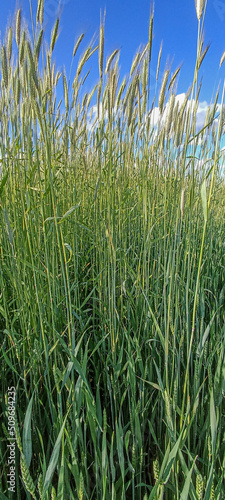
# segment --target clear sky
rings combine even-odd
[[[78,57],[87,47],[94,35],[97,43],[100,15],[100,11],[106,9],[105,38],[105,54],[106,58],[116,47],[121,49],[120,65],[122,77],[128,73],[135,53],[139,46],[148,43],[148,26],[150,6],[150,0],[60,0],[45,0],[45,17],[46,35],[48,40],[57,15],[61,11],[60,35],[57,42],[54,53],[57,68],[61,70],[65,66],[68,75],[69,73],[74,42],[82,32],[86,33]],[[161,67],[162,74],[167,61],[172,62],[172,70],[182,63],[177,92],[181,93],[186,92],[192,81],[196,53],[197,31],[198,26],[195,8],[194,0],[155,0],[154,33],[152,52],[152,82],[154,80],[160,43],[163,39],[163,51]],[[203,79],[200,101],[210,102],[217,89],[219,82],[225,78],[225,62],[219,71],[220,58],[225,48],[225,0],[208,0],[205,21],[205,44],[211,42],[210,48],[202,65],[201,72]],[[1,40],[3,40],[6,26],[12,24],[16,8],[21,6],[30,26],[30,15],[29,0],[0,0],[1,11],[0,24]],[[91,75],[89,81],[91,85],[97,83],[98,77],[98,63],[96,54],[91,61]],[[38,0],[31,0],[33,11],[36,12]]]

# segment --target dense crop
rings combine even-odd
[[[193,83],[181,105],[176,98],[176,83],[180,68],[172,74],[167,66],[159,83],[161,48],[159,53],[154,96],[150,93],[151,61],[154,16],[151,10],[148,43],[134,58],[129,76],[122,81],[119,74],[119,50],[114,51],[105,62],[104,49],[104,16],[100,23],[99,46],[88,45],[79,59],[85,39],[81,34],[72,53],[76,70],[73,82],[56,70],[52,55],[57,42],[59,21],[54,26],[49,47],[44,44],[43,25],[43,1],[39,0],[33,37],[28,33],[19,10],[16,17],[15,31],[10,27],[1,51],[0,149],[1,159],[0,195],[0,289],[1,389],[1,498],[11,498],[8,488],[8,386],[16,389],[16,419],[15,498],[68,499],[81,500],[224,499],[225,441],[224,398],[225,388],[224,267],[225,217],[224,202],[225,188],[221,165],[221,139],[224,128],[223,98],[218,106],[219,91],[206,115],[204,127],[200,130],[196,126],[200,89],[198,74],[207,50],[203,46],[202,35],[204,2],[195,2],[199,21],[197,58]],[[99,82],[88,94],[83,91],[89,68],[89,62],[98,49]]]

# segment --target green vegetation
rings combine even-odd
[[[39,0],[32,41],[21,20],[21,10],[17,12],[15,32],[9,28],[1,53],[0,149],[1,156],[0,207],[1,230],[0,239],[1,436],[1,498],[82,500],[225,499],[225,421],[224,417],[225,361],[224,293],[225,187],[221,172],[220,147],[224,127],[223,106],[217,106],[218,94],[207,113],[204,128],[199,131],[195,124],[199,97],[198,73],[206,51],[202,39],[203,17],[199,12],[198,48],[193,83],[182,106],[176,101],[176,79],[180,68],[172,75],[167,66],[159,83],[161,49],[159,54],[156,81],[151,81],[151,58],[153,31],[153,9],[150,16],[148,45],[134,57],[129,77],[121,81],[119,77],[119,50],[104,61],[104,18],[100,24],[99,46],[87,45],[82,34],[72,50],[76,72],[73,82],[56,71],[53,54],[58,35],[58,19],[53,30],[50,45],[46,48],[43,35],[43,1]],[[11,495],[7,484],[9,444],[7,388],[16,388],[16,493]],[[99,69],[99,83],[88,95],[83,92],[91,58],[96,59]],[[154,82],[156,91],[153,98],[149,90]],[[158,121],[155,107],[158,101]],[[63,99],[58,101],[62,88]]]

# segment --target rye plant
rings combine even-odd
[[[39,0],[37,10],[32,16],[32,34],[27,28],[20,8],[15,15],[15,27],[9,27],[1,47],[0,151],[1,163],[0,186],[0,289],[1,387],[1,498],[81,500],[224,499],[224,476],[225,454],[224,393],[225,389],[224,270],[224,178],[221,155],[221,141],[224,130],[224,89],[217,93],[207,112],[204,126],[199,130],[196,121],[200,96],[199,73],[208,49],[203,46],[203,30],[206,1],[195,1],[198,24],[196,64],[192,85],[181,105],[175,96],[180,66],[172,73],[168,64],[160,81],[162,44],[159,51],[155,82],[151,82],[154,21],[154,7],[150,12],[148,43],[137,50],[129,74],[122,79],[119,72],[119,49],[105,57],[104,37],[105,13],[101,15],[99,42],[87,44],[84,34],[74,41],[70,74],[57,71],[54,56],[55,44],[60,43],[58,18],[53,27],[50,42],[46,43],[44,32],[44,0]],[[8,410],[7,387],[16,387],[15,436],[16,440],[15,493],[10,493],[8,481]],[[96,61],[99,69],[99,83],[92,89],[90,82],[90,60]]]

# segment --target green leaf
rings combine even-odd
[[[0,493],[0,500],[9,500],[9,498],[5,496],[1,491]]]
[[[99,183],[100,177],[98,177],[95,189],[94,200],[95,202],[96,200],[97,194]]]
[[[6,320],[7,317],[7,313],[0,304],[0,313]]]
[[[162,391],[163,394],[164,392],[164,388],[160,372],[157,365],[156,364],[154,358],[153,360],[157,374],[159,385],[157,388],[157,384],[154,384],[155,388]],[[151,385],[153,385],[152,383]]]
[[[2,350],[3,356],[6,362],[12,371],[14,371],[17,376],[22,380],[24,380],[23,376],[22,378],[21,376],[16,370],[12,364],[9,358],[4,350]]]
[[[115,481],[116,471],[114,464],[114,455],[113,451],[114,443],[114,430],[112,433],[110,449],[110,466],[112,478],[112,483],[116,482]]]
[[[204,333],[199,343],[197,350],[197,355],[200,356],[203,350],[203,348],[210,332],[211,327],[213,323],[217,310],[213,315],[209,323],[206,328]]]
[[[183,433],[181,433],[177,441],[171,451],[169,455],[168,459],[162,480],[165,485],[168,482],[174,462],[180,446],[182,438]]]
[[[76,209],[80,206],[80,202],[78,205],[74,206],[71,207],[62,217],[59,223],[60,224],[72,214],[75,210]]]
[[[95,400],[94,402],[93,396],[92,398],[87,390],[85,390],[85,393],[86,403],[88,411],[88,415],[91,415],[94,425],[93,429],[94,427],[96,430],[96,426],[95,423],[97,423],[99,428],[101,432],[103,431],[97,416],[96,409]],[[93,438],[94,440],[96,439],[94,438]]]
[[[0,197],[2,193],[5,185],[7,181],[9,173],[9,169],[3,177],[0,184]]]
[[[205,500],[210,500],[212,498],[211,495],[211,490],[213,478],[214,464],[213,462],[212,462],[210,471],[208,479],[206,486],[205,494],[204,499]]]
[[[206,223],[208,214],[207,198],[206,187],[206,183],[205,178],[204,180],[201,187],[201,195],[202,201],[203,213],[205,221]]]
[[[196,459],[198,458],[196,457],[193,463],[191,468],[186,477],[185,483],[180,497],[180,500],[188,500],[189,496],[189,492],[191,481],[192,474]]]
[[[43,488],[43,496],[45,495],[48,489],[57,464],[61,445],[61,442],[67,417],[67,414],[62,425],[62,426],[55,444],[52,453],[51,457],[46,473]]]
[[[83,370],[80,364],[73,354],[71,357],[74,365],[75,370],[80,376],[87,388],[89,394],[92,400],[94,400],[94,398],[92,392],[90,388],[87,380]]]
[[[64,243],[65,248],[69,251],[69,259],[66,260],[67,265],[70,261],[72,257],[73,251],[70,245],[66,243]]]
[[[168,460],[170,447],[170,443],[169,442],[163,459],[162,465],[160,469],[159,477],[152,490],[148,500],[154,500],[156,497],[156,495],[158,487],[162,482],[162,478],[164,470]]]
[[[64,377],[62,384],[61,390],[62,392],[63,387],[64,387],[71,372],[74,367],[74,365],[73,361],[69,361],[67,365],[66,371]]]
[[[215,405],[214,403],[213,388],[211,392],[210,403],[210,424],[211,428],[212,446],[212,451],[213,457],[215,454],[216,445],[217,435],[217,425],[216,418]]]
[[[89,405],[87,402],[87,417],[89,424],[89,426],[93,443],[94,444],[94,448],[96,451],[97,453],[98,449],[96,445],[96,433],[97,427],[96,427],[95,408],[93,408],[93,407],[91,402],[89,402]],[[86,398],[88,399],[88,394],[86,394]]]
[[[116,421],[116,437],[117,449],[119,460],[120,468],[123,481],[124,481],[125,474],[124,473],[124,461],[123,444],[123,433],[121,425],[121,423],[119,423],[119,427],[117,422]]]
[[[141,430],[140,421],[137,413],[135,411],[135,434],[138,444],[140,450],[142,446],[142,441]]]
[[[28,468],[29,468],[31,462],[32,454],[32,448],[31,429],[31,425],[32,407],[34,395],[34,391],[33,394],[28,405],[25,417],[23,429],[23,451]]]
[[[162,332],[160,328],[156,318],[151,307],[147,297],[142,287],[140,287],[141,289],[147,304],[149,309],[149,312],[153,320],[156,330],[158,333],[162,345],[164,350],[165,350],[165,340]]]
[[[104,429],[102,443],[102,469],[104,472],[107,466],[107,451],[106,434],[106,429]]]
[[[129,458],[129,453],[128,449],[130,434],[131,436],[131,432],[129,429],[126,433],[125,438],[125,446],[128,462],[128,464],[129,468],[134,475],[135,471],[135,470],[132,465]]]
[[[97,385],[96,398],[96,412],[97,418],[102,428],[102,410],[101,403],[100,388],[100,384],[99,381]]]
[[[64,500],[65,496],[65,463],[64,444],[64,439],[62,439],[62,448],[61,465],[59,471],[58,487],[57,494],[57,500]]]
[[[71,458],[70,457],[68,454],[68,459],[66,456],[66,461],[69,469],[75,480],[77,490],[78,488],[79,490],[80,480],[79,469],[76,455],[74,451],[74,447],[71,441],[71,437],[69,432],[69,435],[67,431],[65,428],[66,441],[68,446],[69,446]]]
[[[126,433],[125,438],[125,447],[127,453],[128,451],[129,440],[131,433],[131,432],[129,429]]]
[[[217,366],[214,378],[214,385],[215,405],[218,406],[221,404],[223,396],[222,389],[222,376],[221,378],[222,372],[222,367],[225,362],[224,358],[224,354],[223,349],[221,349],[219,358],[217,362]]]
[[[12,230],[9,219],[8,214],[6,209],[3,209],[4,216],[5,222],[7,229],[7,234],[10,244],[13,245],[14,231],[15,230]]]

